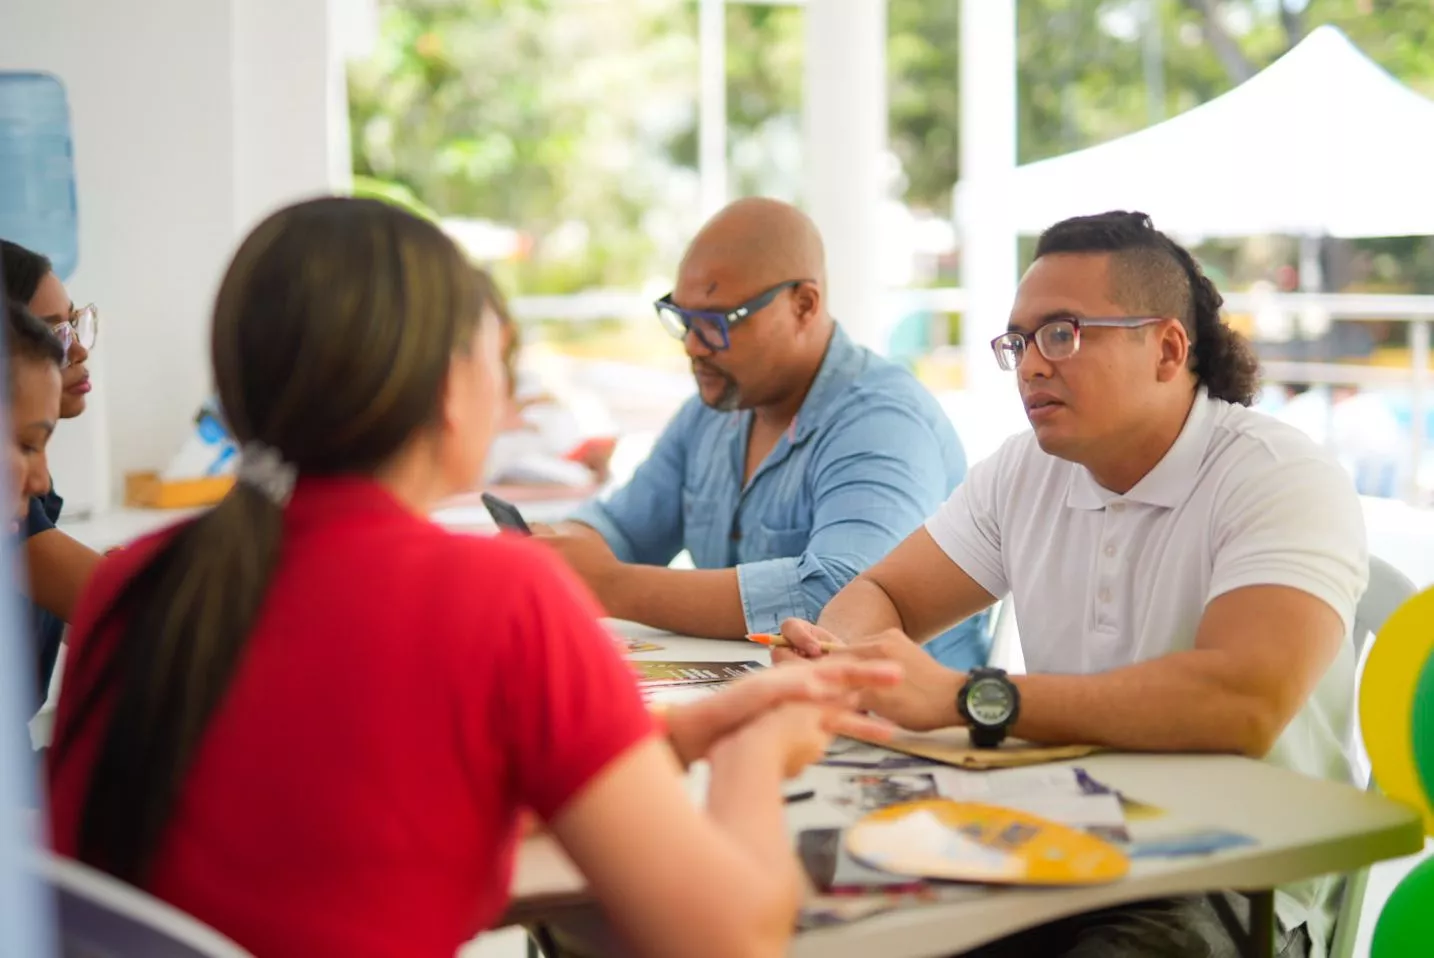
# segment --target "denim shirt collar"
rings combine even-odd
[[[792,444],[799,444],[823,425],[837,409],[837,400],[861,373],[866,366],[866,351],[852,341],[840,326],[836,324],[819,370],[788,432],[788,437]]]

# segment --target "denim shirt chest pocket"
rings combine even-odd
[[[741,550],[745,561],[757,561],[800,556],[806,549],[811,536],[810,516],[806,522],[796,526],[779,526],[763,521],[748,533],[744,533],[744,539]]]
[[[759,484],[752,492],[746,505],[740,547],[741,561],[761,561],[771,559],[799,557],[807,548],[812,535],[813,513],[811,497],[800,478],[804,471],[801,463],[791,463],[784,474],[768,477],[777,481]]]

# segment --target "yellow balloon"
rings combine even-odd
[[[1434,647],[1434,587],[1411,598],[1390,617],[1379,633],[1368,656],[1361,681],[1359,711],[1362,735],[1371,763],[1373,776],[1381,792],[1418,810],[1423,818],[1426,834],[1434,835],[1434,812],[1421,784],[1413,747],[1412,710],[1414,695],[1424,665]]]

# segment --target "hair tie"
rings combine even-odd
[[[260,441],[250,441],[243,444],[236,473],[236,482],[254,488],[277,506],[282,507],[287,504],[292,495],[297,476],[297,470],[293,465],[286,463],[278,450]]]

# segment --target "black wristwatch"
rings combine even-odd
[[[1019,690],[1002,669],[984,667],[970,670],[967,680],[958,693],[957,706],[960,716],[968,723],[971,743],[976,748],[996,748],[1006,737],[1009,729],[1019,717],[1020,701]]]

